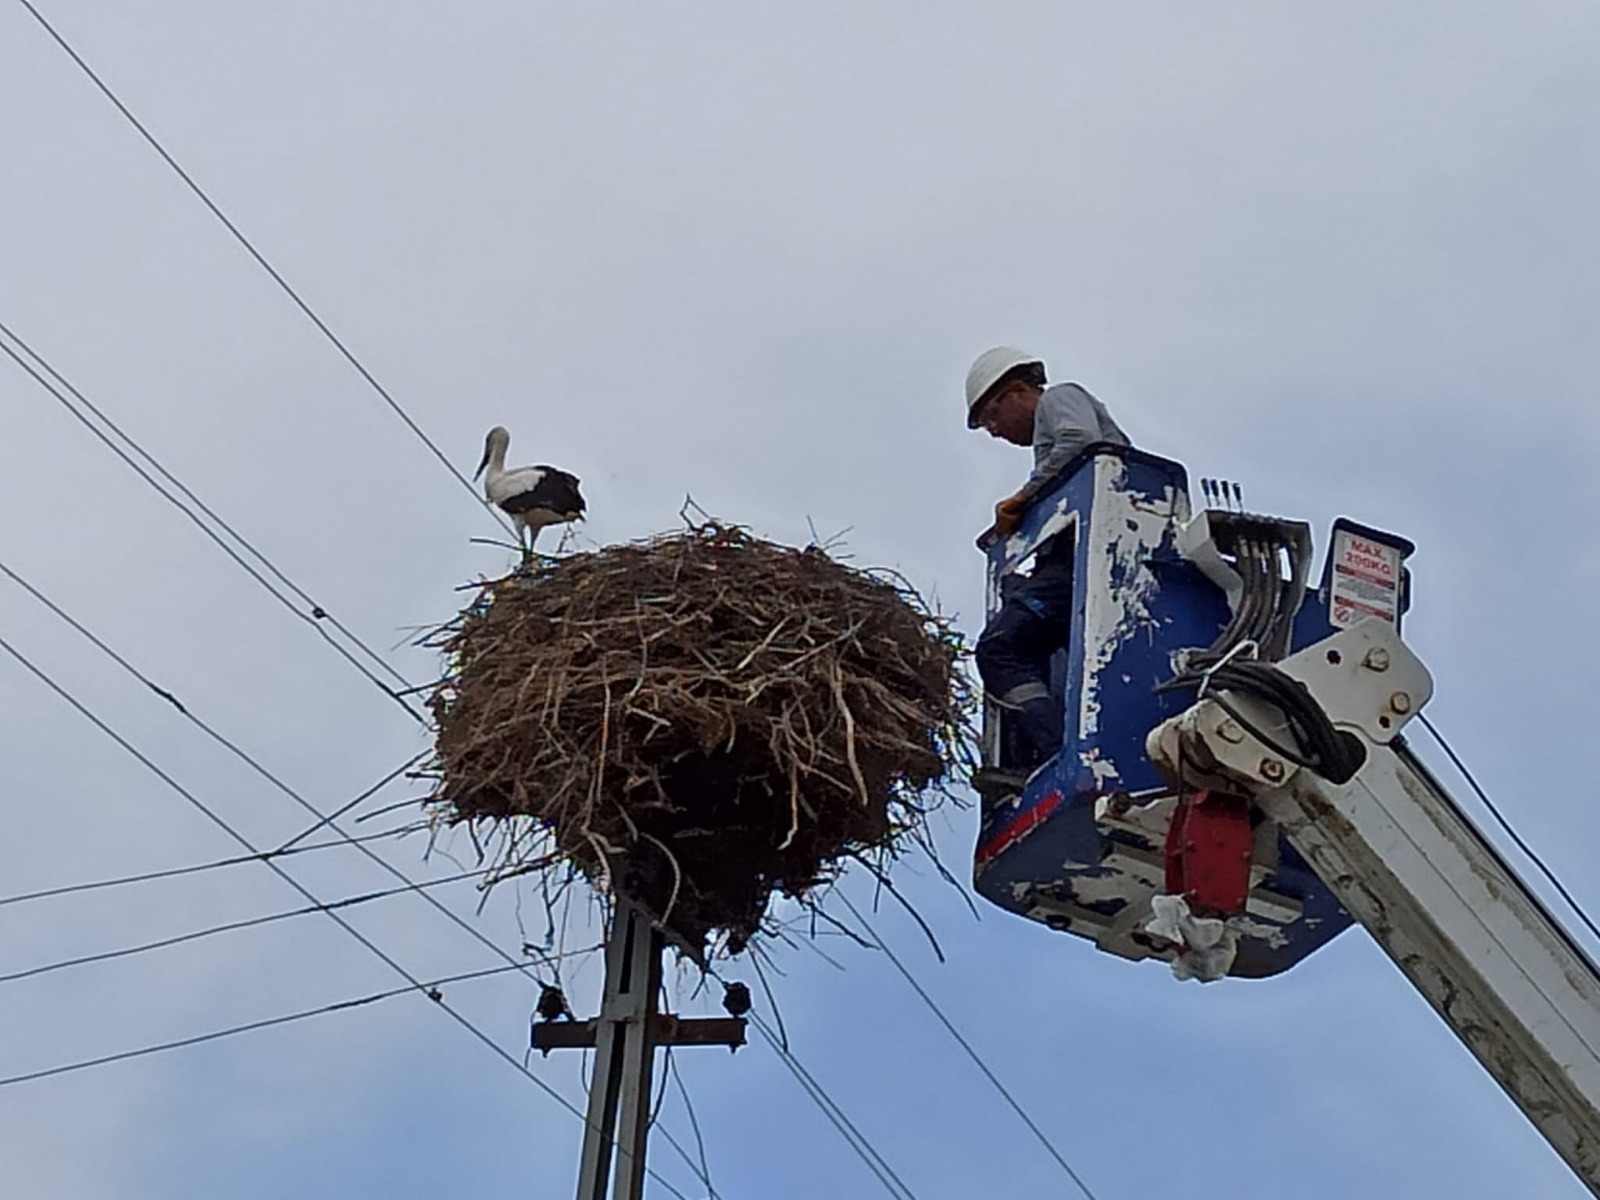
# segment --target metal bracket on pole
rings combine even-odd
[[[654,1052],[657,1045],[727,1045],[733,1049],[746,1042],[743,1018],[684,1018],[658,1012],[655,1004],[661,988],[663,939],[645,912],[626,897],[618,897],[606,952],[606,974],[600,1017],[584,1022],[541,1021],[533,1027],[533,1047],[545,1053],[558,1048],[594,1048],[596,1052],[580,1166],[577,1200],[643,1200]],[[612,1167],[612,1146],[616,1148],[614,1183]]]

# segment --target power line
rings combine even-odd
[[[803,1089],[895,1200],[916,1200],[915,1195],[835,1102],[788,1048],[773,1032],[759,1014],[752,1012],[747,1017]]]
[[[322,828],[330,827],[337,818],[351,811],[395,779],[408,773],[427,757],[427,751],[415,755],[375,784],[325,816],[321,816],[312,824],[269,853],[272,858],[294,853],[299,844]],[[374,837],[354,837],[335,830],[341,841],[351,844],[363,843],[378,839]]]
[[[1534,865],[1594,937],[1600,941],[1600,929],[1552,870],[1511,825],[1459,756],[1424,712],[1419,714],[1420,721],[1464,778],[1502,830]]]
[[[219,732],[186,706],[169,690],[161,686],[43,592],[1,560],[0,571],[149,690],[169,703],[187,720],[214,742],[228,751],[258,775],[317,819],[312,831],[325,825],[393,877],[408,885],[413,882],[408,875],[362,842],[354,839],[334,819],[339,813],[326,814],[239,745]],[[537,983],[534,967],[517,959],[452,909],[428,893],[419,891],[418,897],[502,960],[514,963]],[[284,845],[291,848],[303,833]],[[663,1131],[669,1143],[675,1145],[674,1139]],[[342,807],[341,812],[353,806],[353,802]],[[271,865],[272,856],[261,859]],[[678,1146],[680,1155],[688,1153]]]
[[[409,886],[413,882],[405,873],[364,844],[366,840],[354,838],[339,827],[335,818],[354,805],[354,801],[331,814],[324,814],[313,804],[233,741],[222,734],[188,709],[174,693],[158,684],[40,590],[3,562],[0,562],[0,570],[31,596],[155,694],[175,708],[178,712],[216,743],[226,749],[260,776],[317,818],[317,823],[285,845],[290,847],[303,836],[325,825],[368,858],[396,878]],[[516,959],[481,931],[427,892],[417,891],[418,896],[446,918],[507,963],[515,966],[537,982],[537,978],[529,964]],[[661,1132],[663,1138],[693,1169],[695,1164],[682,1144],[664,1128]],[[38,380],[38,374],[30,369],[1,341],[0,349],[4,349]],[[255,857],[277,870],[271,854],[264,855],[257,853]],[[0,645],[17,657],[17,652],[1,640]],[[408,711],[412,711],[402,698],[390,692]],[[100,725],[99,720],[80,707],[80,711]],[[513,1058],[508,1059],[527,1074],[526,1068]],[[102,724],[102,728],[111,736],[117,737],[110,729]],[[129,751],[139,757],[137,751],[123,743]],[[63,697],[76,704],[66,693],[62,692]],[[407,767],[419,759],[420,755],[413,758]],[[387,691],[381,681],[373,680]],[[55,686],[46,676],[40,677]],[[149,763],[154,770],[160,770]],[[23,660],[33,670],[32,665]],[[530,1074],[529,1078],[538,1079]]]
[[[348,908],[386,898],[482,876],[490,869],[480,869],[400,887],[371,892],[334,901],[214,925],[198,930],[120,948],[75,957],[0,975],[0,984],[27,979],[79,966],[102,963],[201,940],[222,934],[261,926],[315,913]]]
[[[958,1030],[928,993],[862,914],[841,890],[837,894],[841,902],[867,931],[872,941],[885,955],[957,1043],[966,1053],[1050,1155],[1088,1200],[1096,1200],[1095,1194],[1082,1179],[968,1041]]]
[[[159,494],[192,521],[213,542],[284,607],[315,630],[349,664],[421,724],[427,724],[424,717],[322,625],[327,620],[410,691],[410,682],[289,580],[262,554],[196,497],[193,493],[53,368],[6,324],[0,321],[0,348],[72,415]],[[79,405],[88,409],[206,515],[263,564],[310,607],[303,609],[223,538],[188,503],[168,489],[79,409]],[[4,339],[16,342],[38,366],[26,359]]]
[[[669,1045],[666,1051],[666,1069],[677,1086],[689,1120],[696,1147],[700,1173],[706,1184],[709,1200],[722,1200],[711,1183],[705,1145],[696,1112],[688,1090]]]
[[[217,1040],[256,1030],[283,1025],[362,1006],[417,991],[410,985],[289,1014],[241,1024],[206,1033],[1,1078],[0,1087],[8,1086],[76,1072]],[[503,965],[426,981],[419,986],[430,996],[444,986],[509,972],[513,968]]]
[[[0,907],[75,894],[191,875],[260,861],[265,858],[277,858],[344,847],[354,842],[370,842],[414,831],[413,827],[403,827],[360,837],[321,842],[303,846],[297,845],[256,854],[234,856],[186,866],[160,869],[129,875],[47,888],[0,898]]]
[[[267,857],[229,822],[125,738],[0,634],[0,647],[54,693],[203,815],[254,856],[311,904],[320,906],[322,902],[273,859]],[[409,972],[347,922],[333,909],[324,909],[327,915],[416,988],[423,986]],[[487,1037],[468,1025],[474,1034],[487,1042]]]
[[[46,32],[102,93],[294,304],[458,482],[477,500],[479,495],[473,485],[363,363],[311,307],[308,303],[117,95],[29,0],[19,1]],[[508,534],[512,532],[511,525],[496,510],[493,514]]]
[[[915,1196],[866,1137],[849,1119],[837,1103],[805,1068],[791,1050],[774,1002],[774,1016],[780,1021],[776,1033],[759,1014],[753,1011],[748,1014],[748,1019],[813,1102],[896,1200],[915,1200]],[[759,966],[759,957],[752,957],[751,963],[756,969],[769,1002],[773,1002],[773,997]],[[725,985],[726,981],[713,969],[707,973]]]
[[[214,742],[228,751],[258,775],[317,819],[316,827],[326,826],[395,878],[409,885],[412,881],[406,874],[364,843],[353,840],[334,819],[338,814],[326,814],[240,746],[222,734],[189,709],[171,692],[161,686],[46,595],[1,560],[0,571],[129,674],[172,705],[187,720]],[[472,937],[508,962],[517,961],[478,929],[428,893],[418,893],[423,900]]]
[[[170,788],[252,854],[261,855],[261,851],[199,797],[185,787],[0,635],[0,647],[37,679]],[[511,1066],[562,1107],[588,1125],[585,1114],[453,1007],[429,993],[429,986],[372,941],[334,909],[323,909],[324,914],[410,985],[409,989],[430,995],[449,1016],[489,1050]],[[320,905],[319,899],[276,861],[267,857],[262,863],[311,904]],[[689,1199],[654,1170],[647,1167],[647,1174],[683,1200]],[[693,1167],[687,1152],[663,1129],[662,1134]],[[517,969],[524,969],[526,964],[516,963]],[[26,1078],[39,1078],[37,1073]]]
[[[280,583],[303,602],[311,616],[334,627],[367,655],[370,660],[401,684],[409,687],[409,681],[376,652],[281,570],[275,563],[208,505],[154,456],[91,401],[8,325],[0,321],[0,330],[24,352],[33,362],[71,395],[209,519],[232,538]]]

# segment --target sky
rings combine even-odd
[[[709,5],[293,0],[270,5],[35,3],[454,462],[470,473],[491,424],[510,427],[513,460],[554,462],[582,476],[592,511],[576,550],[673,528],[684,499],[781,542],[842,534],[855,563],[898,568],[974,636],[981,625],[982,561],[971,541],[1029,467],[1026,453],[967,432],[959,408],[966,364],[994,342],[1022,344],[1102,398],[1138,445],[1242,484],[1250,507],[1327,525],[1344,514],[1417,541],[1408,639],[1436,676],[1432,715],[1516,826],[1588,909],[1600,908],[1590,854],[1600,827],[1588,780],[1600,548],[1594,535],[1600,182],[1600,10],[1565,0],[1103,5],[1090,3]],[[491,517],[324,339],[18,3],[0,3],[0,319],[410,681],[439,670],[414,634],[453,615],[464,583],[508,566]],[[941,943],[942,964],[903,912],[873,918],[885,938],[1099,1197],[1583,1196],[1585,1191],[1368,938],[1354,930],[1282,978],[1199,987],[982,905],[913,860],[900,880]],[[574,1185],[580,1122],[426,999],[404,998],[0,1090],[0,1178],[30,1199],[562,1194]],[[428,745],[425,734],[7,360],[0,361],[0,559],[319,807],[345,802]],[[827,936],[775,952],[777,1005],[794,1052],[918,1197],[1079,1194],[882,955]],[[325,917],[301,917],[121,960],[0,983],[0,1077],[42,1069],[391,989],[398,977]],[[1,896],[234,855],[238,846],[19,665],[0,655]],[[721,1197],[874,1196],[884,1190],[765,1045],[675,1054]],[[256,845],[277,845],[305,828],[306,814],[3,577],[0,634]],[[303,905],[291,887],[254,864],[128,888],[0,907],[0,974]],[[494,954],[411,895],[350,909],[351,924],[422,979],[495,966]],[[536,988],[509,974],[445,987],[448,1003],[520,1060]],[[434,893],[499,947],[544,937],[537,895],[452,884]],[[346,847],[285,862],[321,901],[391,886],[379,867]],[[468,844],[378,843],[409,877],[452,875]],[[953,808],[937,822],[941,857],[965,880],[977,818]],[[529,1067],[580,1106],[583,1062],[555,1055]],[[659,1138],[651,1165],[695,1200],[707,1190]],[[566,975],[574,1007],[593,1009],[600,975],[592,959]],[[660,1125],[692,1147],[690,1116],[673,1088]],[[683,1012],[717,1011],[682,972],[672,979]],[[397,784],[366,809],[418,795]]]

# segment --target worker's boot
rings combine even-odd
[[[1025,758],[1023,765],[1029,772],[1060,753],[1064,729],[1062,703],[1051,696],[1027,700],[1014,711],[1013,718],[1021,735],[1022,748]]]

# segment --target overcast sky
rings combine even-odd
[[[1327,524],[1343,513],[1418,541],[1409,638],[1437,677],[1432,712],[1522,832],[1588,907],[1600,907],[1592,760],[1596,538],[1600,11],[1578,0],[1160,4],[430,4],[414,0],[38,4],[465,472],[493,423],[511,428],[513,460],[556,462],[584,478],[591,545],[671,528],[684,498],[784,542],[847,530],[855,562],[896,567],[977,633],[983,566],[971,540],[1029,467],[1027,455],[964,429],[960,385],[969,358],[996,340],[1024,344],[1101,396],[1139,445],[1242,483],[1252,507]],[[492,521],[238,246],[18,3],[0,7],[0,317],[300,584],[417,683],[438,668],[411,632],[452,615],[463,581],[505,568]],[[1364,934],[1354,930],[1283,978],[1198,987],[985,906],[976,921],[957,891],[913,863],[904,881],[949,958],[940,966],[908,920],[885,911],[880,928],[1100,1197],[1585,1196],[1585,1191]],[[32,1198],[563,1195],[574,1180],[579,1123],[425,1000],[408,998],[0,1091],[0,1172],[7,1194]],[[427,745],[421,732],[10,363],[0,359],[0,557],[321,807],[340,804]],[[780,1009],[795,1051],[920,1198],[1076,1193],[883,958],[833,938],[820,954],[778,946]],[[125,960],[0,984],[0,1077],[392,988],[394,975],[327,919],[305,917]],[[0,658],[1,895],[231,855],[234,844],[7,656]],[[722,1197],[872,1197],[883,1190],[765,1047],[678,1054]],[[2,577],[0,633],[260,845],[294,836],[306,815]],[[304,903],[263,867],[0,908],[0,974]],[[350,912],[382,949],[425,978],[495,965],[493,954],[410,896]],[[449,1002],[519,1056],[535,988],[508,975],[446,988]],[[375,866],[347,848],[288,862],[324,901],[390,885]],[[514,891],[437,893],[501,946],[520,946]],[[938,834],[946,862],[966,878],[976,817],[952,811]],[[383,853],[417,878],[455,872],[412,839]],[[580,1061],[553,1055],[532,1070],[581,1105]],[[651,1162],[691,1198],[706,1192],[659,1140]],[[598,963],[570,979],[574,1006],[593,1009]],[[661,1122],[693,1143],[675,1091]],[[528,937],[543,937],[536,895],[523,895]]]

